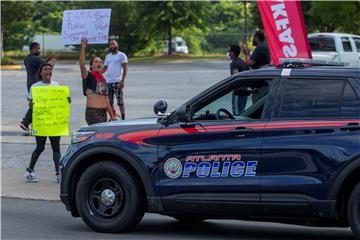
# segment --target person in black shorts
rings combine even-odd
[[[241,48],[237,45],[230,45],[228,52],[228,54],[231,60],[232,60],[230,64],[230,73],[231,75],[247,70],[248,68],[244,61],[239,58],[240,52],[241,52]]]
[[[265,36],[264,32],[260,31],[256,31],[253,38],[253,46],[257,46],[256,47],[250,57],[250,53],[249,50],[244,44],[242,47],[243,52],[246,57],[246,64],[253,69],[257,69],[265,65],[267,65],[271,63],[271,58],[269,49],[266,43],[265,42]]]

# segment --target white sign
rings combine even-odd
[[[89,44],[93,44],[108,43],[110,22],[111,9],[83,9],[81,10],[68,10],[64,11],[63,15],[62,28],[62,39],[64,45],[79,45],[82,37],[87,37]]]

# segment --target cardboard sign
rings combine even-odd
[[[33,104],[32,127],[33,131],[33,135],[38,136],[69,136],[68,124],[70,113],[70,105],[68,99],[70,91],[68,86],[36,86],[32,88]]]
[[[82,37],[87,37],[89,44],[95,44],[108,43],[110,22],[111,13],[111,9],[84,9],[82,10],[68,10],[64,11],[63,15],[62,28],[62,37],[64,45],[79,45]]]

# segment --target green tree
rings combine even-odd
[[[27,29],[31,22],[32,13],[33,9],[33,6],[31,2],[10,1],[1,1],[1,55],[3,58],[3,48],[7,49],[7,46],[12,47],[20,44],[24,42],[25,33],[24,29]]]
[[[310,32],[316,31],[323,32],[332,32],[336,31],[349,33],[360,34],[360,19],[359,15],[360,9],[360,1],[338,1],[334,2],[324,1],[311,1],[311,6],[307,6],[303,4],[303,8],[308,9],[305,13],[305,19],[307,23],[309,33]]]
[[[85,2],[60,1],[39,1],[33,3],[34,7],[34,11],[32,19],[33,25],[33,33],[61,33],[62,22],[63,10],[79,9],[83,6]]]
[[[153,1],[151,2],[142,2],[142,10],[143,20],[146,24],[148,29],[151,33],[151,37],[159,40],[166,39],[168,40],[168,54],[171,55],[172,53],[172,48],[171,41],[175,33],[180,32],[187,28],[196,27],[201,29],[206,27],[203,20],[206,16],[206,7],[210,2],[201,2],[179,1]]]
[[[114,36],[119,42],[119,47],[131,56],[132,54],[147,47],[150,43],[152,39],[152,34],[148,28],[149,22],[146,22],[142,13],[145,11],[143,2],[135,2],[131,1],[125,2],[115,2],[111,4],[112,11],[110,33],[110,35]]]

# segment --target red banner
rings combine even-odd
[[[258,0],[258,5],[260,13],[272,59],[272,64],[279,64],[279,58],[312,58],[310,46],[308,41],[306,28],[300,2],[298,1],[264,1]]]

